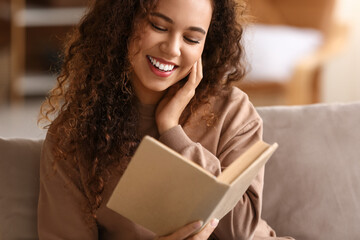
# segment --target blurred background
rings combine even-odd
[[[282,105],[298,105],[320,103],[360,101],[360,19],[360,0],[249,0],[249,12],[253,17],[253,23],[246,28],[244,42],[249,65],[247,78],[235,85],[247,92],[256,106]],[[87,0],[0,0],[0,137],[43,137],[46,132],[36,127],[36,120],[40,105],[48,91],[54,86],[56,75],[61,64],[60,50],[66,35],[80,19],[84,12]]]

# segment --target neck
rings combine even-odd
[[[135,89],[135,92],[137,97],[142,104],[144,104],[153,105],[158,103],[162,97],[164,93],[162,92],[155,92],[152,94],[143,94],[139,92],[136,91],[136,87]]]
[[[140,102],[140,103],[144,104],[153,105],[158,103],[165,93],[167,91],[153,91],[149,89],[147,89],[143,86],[141,85],[140,81],[131,81],[131,83],[135,92],[136,95]]]

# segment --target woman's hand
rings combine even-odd
[[[195,89],[199,84],[203,76],[201,58],[192,66],[191,72],[187,81],[184,86],[179,89],[175,86],[170,87],[170,88],[166,94],[160,102],[156,110],[156,121],[158,129],[160,135],[167,130],[173,127],[178,125],[180,117],[185,108],[195,94]]]
[[[172,234],[167,236],[161,237],[156,238],[156,240],[181,240],[185,239],[192,240],[204,240],[208,239],[218,224],[219,220],[215,219],[213,219],[199,232],[194,235],[192,235],[195,231],[199,230],[202,225],[202,222],[200,221],[195,222],[187,225],[181,228]]]

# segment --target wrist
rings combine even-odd
[[[161,135],[165,132],[174,127],[178,125],[178,122],[175,122],[167,121],[163,123],[157,123],[158,129],[159,134]]]

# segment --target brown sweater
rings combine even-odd
[[[198,109],[190,118],[184,126],[179,125],[169,130],[159,137],[157,130],[154,114],[156,106],[139,104],[140,120],[139,128],[142,135],[149,135],[157,138],[166,145],[200,165],[216,176],[250,146],[256,141],[262,137],[262,121],[245,94],[235,87],[229,92],[224,92],[224,95],[212,99],[210,103]],[[57,165],[57,173],[52,172],[52,164],[54,157],[50,150],[52,142],[50,136],[47,136],[44,143],[41,160],[40,179],[40,192],[38,208],[38,230],[40,239],[154,239],[154,234],[146,229],[130,221],[109,209],[105,205],[120,176],[112,176],[106,186],[103,195],[104,200],[97,212],[97,219],[90,223],[85,221],[85,208],[87,199],[83,190],[81,174],[82,170],[71,169],[65,161],[59,161]],[[274,233],[260,217],[261,213],[263,182],[264,171],[262,170],[253,181],[251,185],[233,210],[220,220],[219,224],[214,233],[218,239],[228,240],[235,239],[250,239],[254,236],[259,237],[265,237],[274,236]],[[209,128],[202,116],[209,111],[215,113],[216,123]]]

